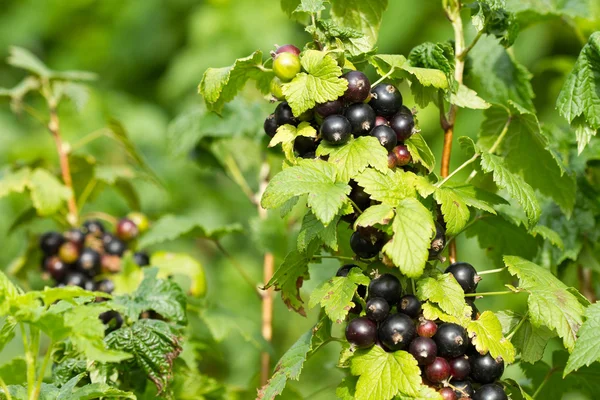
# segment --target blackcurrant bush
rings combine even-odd
[[[345,333],[348,342],[360,348],[366,348],[371,346],[375,343],[377,336],[377,327],[375,323],[366,317],[361,317],[351,320],[347,325]]]
[[[412,158],[408,149],[405,145],[399,145],[395,147],[394,146],[393,151],[397,159],[396,166],[401,167],[406,165],[410,163],[412,159]]]
[[[419,365],[428,365],[434,362],[436,358],[437,352],[437,346],[434,341],[430,338],[424,337],[417,337],[409,344],[409,353],[413,355],[417,361]]]
[[[384,298],[390,304],[397,304],[402,295],[402,288],[400,282],[396,276],[389,274],[383,274],[371,280],[368,290],[369,298],[378,297]]]
[[[449,378],[450,376],[450,367],[446,359],[441,357],[436,357],[434,361],[430,364],[426,366],[425,370],[425,374],[428,380],[434,383],[439,383]]]
[[[390,152],[389,151],[387,160],[388,168],[392,169],[396,167],[397,161],[397,159],[394,153],[395,152]]]
[[[438,393],[440,394],[443,400],[457,400],[458,398],[455,393],[453,389],[449,387],[445,387],[441,389],[440,389]]]
[[[462,381],[453,379],[449,383],[455,388],[455,392],[459,399],[466,397],[472,397],[475,392],[472,385],[470,381],[466,380]]]
[[[473,381],[484,384],[492,383],[501,377],[504,371],[504,361],[500,358],[494,359],[489,353],[484,355],[477,353],[469,356],[469,358],[471,369],[471,377]]]
[[[44,264],[44,270],[49,273],[52,278],[60,282],[65,276],[69,269],[67,265],[57,256],[52,256],[45,259]]]
[[[351,180],[350,185],[352,189],[348,197],[359,207],[361,211],[363,211],[368,208],[371,204],[371,199],[369,194],[365,192],[363,187],[359,186],[355,181]]]
[[[450,265],[445,271],[445,273],[449,273],[453,275],[456,280],[460,285],[463,289],[465,293],[475,293],[477,285],[481,279],[478,275],[474,267],[470,264],[463,262],[458,262]]]
[[[325,118],[331,115],[340,114],[343,108],[343,102],[339,99],[335,99],[337,100],[330,101],[323,103],[317,105],[314,110],[317,115],[323,118]]]
[[[466,297],[465,300],[468,306],[469,305],[472,309],[471,318],[472,320],[476,320],[478,319],[480,314],[479,310],[475,304],[475,298],[473,297]]]
[[[406,348],[411,341],[416,337],[416,329],[413,321],[408,316],[398,313],[388,316],[380,325],[378,331],[378,337],[379,339],[385,347],[392,351],[402,350]]]
[[[353,252],[361,258],[365,258],[366,259],[374,257],[377,255],[383,246],[383,240],[381,234],[364,232],[365,231],[355,231],[351,236],[350,241],[350,245]]]
[[[346,108],[344,115],[348,120],[352,127],[352,133],[356,136],[360,136],[367,135],[374,128],[376,115],[372,108],[368,104],[360,103],[355,103]]]
[[[273,62],[273,71],[278,78],[283,82],[287,82],[291,80],[300,72],[301,68],[300,58],[296,55],[291,53],[283,52],[278,54],[275,58]]]
[[[350,71],[341,76],[348,81],[348,87],[346,91],[343,96],[343,99],[348,103],[361,103],[367,99],[370,93],[371,87],[369,80],[365,74],[359,71]]]
[[[407,315],[412,318],[417,318],[421,311],[421,302],[416,296],[411,294],[407,294],[401,298],[398,304],[398,311]]]
[[[383,83],[377,85],[371,89],[371,99],[369,103],[376,113],[378,115],[386,117],[390,117],[397,113],[402,105],[402,97],[400,92],[392,85],[388,83]]]
[[[413,133],[414,124],[414,118],[412,114],[408,114],[401,112],[397,112],[389,121],[389,126],[393,129],[397,136],[397,141],[404,141],[411,137]]]
[[[288,53],[292,54],[296,56],[299,56],[301,52],[299,48],[291,44],[287,44],[285,45],[280,46],[274,51],[275,55],[277,55],[283,53]]]
[[[274,112],[276,122],[278,127],[285,124],[297,125],[298,121],[287,102],[279,103]]]
[[[389,122],[385,117],[381,116],[376,116],[375,122],[375,126],[385,125],[389,126]]]
[[[104,234],[105,230],[104,226],[100,221],[96,220],[88,220],[83,223],[83,229],[86,234],[90,234],[93,236],[100,237]]]
[[[64,242],[60,247],[58,253],[59,256],[62,261],[68,264],[71,264],[76,262],[79,256],[79,250],[76,244],[69,242]]]
[[[122,256],[126,249],[126,246],[124,242],[119,239],[113,236],[110,240],[106,241],[105,242],[104,247],[106,252],[110,255]]]
[[[294,141],[294,149],[300,157],[306,158],[308,157],[304,157],[309,153],[313,153],[317,150],[318,143],[315,138],[303,136],[298,136]]]
[[[75,272],[68,272],[65,276],[64,280],[64,284],[68,286],[75,286],[84,287],[84,286],[88,280],[88,279],[85,274],[82,273],[77,271],[73,271]]]
[[[454,358],[464,355],[469,344],[467,334],[464,328],[457,324],[451,323],[444,323],[439,326],[435,335],[433,338],[438,346],[438,352],[441,357]]]
[[[144,252],[138,252],[134,253],[133,258],[134,262],[139,266],[142,267],[150,265],[150,258],[148,254]]]
[[[272,113],[265,119],[263,127],[264,127],[265,134],[272,138],[276,133],[278,126],[278,125],[275,118],[275,114],[273,113]]]
[[[397,142],[396,134],[394,132],[389,126],[383,125],[379,125],[381,126],[377,126],[371,130],[370,135],[375,137],[379,140],[380,144],[384,147],[390,152],[396,146]]]
[[[122,326],[123,322],[122,316],[117,312],[113,310],[110,310],[100,314],[99,317],[103,324],[107,326],[105,333],[106,334],[118,329]]]
[[[115,285],[113,281],[108,279],[104,279],[96,283],[96,287],[95,290],[98,291],[110,294],[115,290]]]
[[[100,272],[101,262],[101,255],[94,250],[89,248],[85,248],[81,253],[79,258],[77,261],[77,267],[79,271],[83,272],[92,277],[96,275]]]
[[[65,238],[61,234],[57,232],[48,232],[43,234],[40,238],[40,247],[44,254],[48,256],[56,255],[58,252],[61,245],[65,242]]]
[[[325,118],[320,128],[320,134],[323,140],[333,145],[341,145],[347,142],[351,136],[352,127],[348,119],[340,115],[332,115]]]
[[[431,338],[432,337],[436,334],[437,330],[437,325],[434,321],[423,319],[417,324],[417,332],[419,336]]]
[[[429,250],[429,260],[435,260],[443,250],[445,246],[446,242],[445,231],[444,227],[439,223],[435,221],[436,232],[435,236],[432,241]]]
[[[461,381],[467,379],[470,374],[471,370],[469,359],[467,356],[463,356],[451,359],[450,358],[449,362],[451,369],[451,374],[454,379]]]
[[[65,239],[73,243],[78,247],[80,248],[84,245],[86,237],[85,233],[81,230],[79,229],[73,228],[64,233],[64,235]]]
[[[473,400],[509,400],[501,385],[495,384],[487,384],[480,387],[475,393],[472,397]]]
[[[384,319],[388,316],[390,309],[389,303],[383,298],[379,297],[375,297],[369,299],[366,304],[366,316],[370,319],[376,322],[382,321]]]
[[[148,217],[144,214],[140,212],[132,212],[127,215],[127,217],[132,221],[133,221],[138,228],[139,232],[142,233],[146,232],[149,228],[150,224]]]

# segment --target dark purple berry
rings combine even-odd
[[[52,256],[45,259],[44,264],[44,270],[49,273],[51,277],[57,281],[61,281],[67,273],[69,268],[58,256]]]
[[[408,149],[405,145],[399,145],[395,147],[394,146],[393,151],[397,159],[396,166],[401,167],[406,165],[410,163],[412,159],[412,158]]]
[[[476,320],[478,319],[480,314],[479,310],[475,304],[475,298],[473,297],[467,297],[466,296],[465,301],[472,309],[471,318],[472,320]]]
[[[325,118],[331,115],[340,114],[343,108],[343,104],[341,100],[337,99],[336,100],[325,102],[327,103],[318,104],[314,109],[316,114],[321,117]]]
[[[481,279],[478,275],[474,267],[470,264],[463,262],[459,262],[450,265],[445,271],[445,273],[449,273],[453,275],[456,280],[460,285],[463,289],[465,293],[473,293],[476,291],[477,285]]]
[[[76,272],[71,272],[67,273],[64,280],[64,284],[68,286],[75,286],[84,287],[88,279],[85,274],[75,271]]]
[[[272,138],[276,134],[278,126],[278,125],[275,119],[275,115],[276,114],[272,113],[265,119],[263,127],[264,127],[265,134]]]
[[[375,297],[369,299],[366,304],[366,316],[370,319],[376,322],[380,322],[388,316],[390,309],[389,303],[383,298],[379,297]]]
[[[437,346],[434,341],[430,338],[424,337],[417,337],[409,344],[409,352],[414,356],[417,361],[419,365],[428,365],[434,362],[436,358],[437,352]]]
[[[316,138],[304,136],[297,136],[294,141],[294,149],[299,156],[303,158],[307,158],[306,155],[310,153],[314,154],[317,148],[318,144]]]
[[[385,117],[381,116],[376,116],[375,122],[375,126],[377,126],[384,125],[389,126],[389,122]]]
[[[424,320],[419,321],[418,325],[417,326],[417,332],[419,336],[431,338],[432,337],[436,334],[437,330],[437,324],[433,321],[424,319]]]
[[[332,145],[341,145],[347,142],[351,136],[352,127],[348,119],[340,115],[332,115],[325,118],[320,128],[320,134],[323,140]]]
[[[445,246],[446,242],[445,231],[444,227],[439,223],[435,220],[436,233],[434,238],[431,243],[429,250],[429,260],[435,260],[443,250]]]
[[[345,110],[344,115],[348,120],[352,127],[352,132],[356,137],[361,136],[368,135],[370,131],[374,128],[376,116],[374,111],[368,104],[360,103],[356,103],[351,105]]]
[[[397,304],[402,295],[402,288],[400,282],[397,277],[391,274],[383,274],[371,280],[368,291],[369,298],[380,297],[385,299],[390,304]]]
[[[148,254],[144,252],[138,252],[134,253],[133,258],[134,262],[139,266],[142,267],[150,265],[150,258]]]
[[[96,283],[96,287],[95,290],[98,291],[110,294],[115,290],[115,285],[113,281],[108,279],[104,279]]]
[[[484,355],[476,353],[469,356],[471,370],[471,374],[470,376],[473,381],[483,384],[493,383],[494,382],[501,377],[504,371],[504,361],[500,358],[494,359],[489,353]]]
[[[96,237],[101,237],[103,233],[104,235],[105,230],[104,226],[100,221],[96,220],[88,220],[83,223],[83,229],[86,234],[89,234]]]
[[[126,242],[130,241],[134,239],[138,236],[139,232],[137,225],[131,220],[127,218],[122,218],[118,223],[116,227],[116,236],[120,239]]]
[[[386,117],[390,117],[399,111],[402,105],[402,97],[399,91],[392,85],[388,83],[383,83],[377,85],[371,89],[371,99],[369,103],[378,116],[379,115]]]
[[[461,381],[453,379],[449,382],[455,389],[456,394],[459,399],[472,397],[475,392],[470,381],[467,380]]]
[[[40,247],[44,254],[48,256],[52,256],[57,254],[61,246],[65,241],[64,237],[60,233],[56,232],[48,232],[43,234],[40,238]]]
[[[113,310],[110,310],[100,314],[99,317],[103,324],[107,326],[105,333],[106,334],[118,329],[122,326],[123,322],[122,316],[117,312]]]
[[[111,255],[115,255],[121,257],[125,251],[126,250],[126,246],[124,242],[115,237],[111,238],[105,242],[104,246],[106,253],[110,254]]]
[[[449,387],[445,387],[441,389],[438,392],[441,396],[443,400],[456,400],[458,399],[453,389]]]
[[[471,369],[469,359],[466,355],[452,359],[450,359],[449,362],[451,369],[451,374],[454,379],[461,381],[466,379],[470,375]]]
[[[359,207],[361,211],[363,211],[368,208],[371,204],[371,199],[369,194],[365,192],[363,187],[359,186],[355,181],[351,180],[350,185],[352,189],[348,197]]]
[[[389,121],[389,126],[393,129],[397,136],[397,141],[404,141],[411,137],[413,133],[414,124],[414,118],[412,114],[406,114],[402,112],[397,112]]]
[[[73,228],[64,233],[64,237],[69,241],[75,244],[77,247],[82,248],[85,242],[86,235],[83,231],[79,229]]]
[[[501,385],[495,384],[487,384],[480,387],[475,393],[472,397],[473,400],[509,400]]]
[[[301,52],[299,48],[291,44],[287,44],[285,45],[279,46],[275,51],[276,56],[277,55],[283,53],[288,53],[292,54],[296,56],[299,56]]]
[[[407,294],[401,298],[398,304],[398,311],[407,315],[412,318],[417,318],[421,311],[421,302],[416,296],[411,294]]]
[[[383,246],[383,239],[381,233],[372,233],[361,231],[355,231],[352,235],[350,239],[350,245],[353,252],[361,258],[368,259],[376,256],[379,252]]]
[[[437,357],[434,361],[425,368],[425,374],[428,380],[434,383],[439,383],[449,378],[450,376],[450,367],[446,359],[441,357]]]
[[[80,257],[77,261],[77,267],[79,271],[83,272],[92,277],[96,275],[100,272],[101,264],[101,255],[94,250],[89,248],[85,248],[81,253]]]
[[[379,125],[381,126],[377,126],[371,130],[370,135],[377,138],[382,146],[388,150],[388,151],[392,151],[395,146],[396,146],[397,142],[396,134],[394,132],[389,126],[383,125]]]
[[[277,126],[280,126],[286,124],[297,125],[298,121],[295,117],[290,107],[287,102],[281,102],[276,108],[274,113]]]
[[[464,328],[459,325],[452,323],[442,323],[438,328],[437,332],[433,338],[438,346],[438,352],[440,356],[448,358],[455,358],[464,355],[469,344],[467,334]]]
[[[395,152],[389,152],[388,155],[387,162],[388,168],[392,169],[395,168],[397,163],[397,159],[394,153]]]
[[[411,341],[416,337],[416,330],[414,322],[408,316],[398,313],[388,316],[380,325],[378,331],[378,337],[379,339],[385,347],[392,351],[402,350],[406,348]]]
[[[348,342],[360,348],[366,348],[371,346],[375,343],[377,336],[377,328],[374,322],[365,317],[359,317],[349,322],[345,332]]]
[[[364,101],[368,98],[371,89],[371,85],[366,75],[359,71],[350,71],[341,76],[348,81],[348,87],[346,91],[343,96],[343,99],[348,103],[360,103]]]

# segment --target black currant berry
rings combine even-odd
[[[45,259],[44,264],[44,270],[49,273],[52,278],[60,282],[64,278],[67,273],[69,269],[67,265],[57,256],[52,256]]]
[[[376,278],[372,279],[369,285],[368,292],[369,298],[380,297],[385,299],[390,304],[397,304],[402,295],[402,288],[400,282],[396,276],[389,274],[383,274]]]
[[[64,284],[68,286],[75,286],[84,287],[84,286],[88,280],[88,279],[85,274],[82,273],[77,271],[73,271],[75,272],[69,272],[65,275]]]
[[[80,257],[77,261],[77,267],[80,271],[85,273],[92,277],[96,275],[100,272],[101,262],[101,255],[94,250],[89,248],[85,248],[81,253]]]
[[[441,396],[443,400],[457,400],[458,398],[455,393],[453,389],[449,387],[445,387],[441,389],[438,392]]]
[[[399,145],[393,148],[394,155],[395,155],[397,160],[396,165],[396,166],[401,167],[406,165],[410,163],[412,159],[412,158],[408,149],[405,145]]]
[[[96,220],[88,220],[83,223],[83,229],[86,234],[91,234],[92,236],[101,237],[105,230],[104,226],[100,221]]]
[[[59,256],[62,261],[68,264],[71,264],[76,262],[79,256],[79,249],[77,245],[71,242],[64,242],[60,247],[58,253]]]
[[[298,121],[295,117],[290,107],[287,102],[281,102],[276,108],[274,113],[277,126],[280,126],[286,124],[297,125]]]
[[[437,352],[437,346],[434,341],[430,338],[424,337],[417,337],[409,344],[409,352],[414,356],[417,361],[419,365],[428,365],[434,362],[436,358]]]
[[[381,116],[376,116],[375,122],[375,126],[377,126],[384,125],[389,126],[389,122],[385,117]]]
[[[276,133],[279,125],[277,124],[274,113],[272,113],[265,119],[263,127],[266,134],[267,135],[272,138]]]
[[[107,326],[105,333],[106,334],[118,329],[122,326],[123,322],[122,316],[117,312],[113,310],[110,310],[100,314],[99,317],[103,324]]]
[[[115,285],[113,281],[108,279],[104,279],[96,283],[96,287],[95,290],[98,291],[110,294],[115,290]]]
[[[492,383],[501,377],[504,371],[504,361],[500,358],[494,359],[490,354],[482,355],[477,353],[469,356],[471,371],[471,377],[473,381],[484,384]]]
[[[379,125],[381,126],[377,126],[371,130],[370,135],[375,137],[379,140],[380,144],[384,147],[389,151],[392,151],[395,146],[396,146],[397,142],[396,134],[394,132],[389,126],[383,125]]]
[[[84,246],[86,236],[84,232],[79,229],[73,228],[64,233],[64,237],[69,241],[73,243],[80,248]]]
[[[451,374],[454,379],[461,381],[467,379],[470,374],[471,370],[469,359],[467,356],[463,356],[451,359],[450,358],[449,362],[451,369]]]
[[[288,44],[280,46],[273,52],[277,55],[283,53],[288,53],[292,54],[296,56],[299,56],[301,52],[299,48],[291,44]]]
[[[467,334],[464,328],[459,325],[452,323],[444,323],[439,326],[435,335],[433,338],[438,346],[438,351],[440,356],[448,358],[455,358],[464,355],[469,344]]]
[[[365,192],[363,187],[359,186],[355,181],[351,180],[350,185],[352,189],[348,197],[359,207],[361,211],[363,211],[368,208],[371,204],[371,199],[369,194]]]
[[[345,332],[348,342],[360,348],[366,348],[371,346],[375,343],[377,336],[377,327],[375,323],[366,317],[359,317],[349,322]]]
[[[472,309],[471,318],[473,320],[477,320],[479,317],[480,313],[476,305],[475,304],[475,298],[473,297],[467,297],[466,296],[465,301]]]
[[[57,254],[61,245],[65,242],[65,238],[59,233],[55,232],[48,232],[43,234],[40,238],[40,247],[44,254],[48,256],[52,256]]]
[[[379,297],[375,297],[369,299],[366,304],[366,316],[373,321],[378,322],[382,321],[388,316],[390,309],[389,303],[383,298]]]
[[[394,153],[395,152],[389,152],[388,155],[387,162],[388,168],[392,169],[395,168],[397,163],[397,159]]]
[[[377,115],[388,117],[392,116],[399,111],[402,105],[402,98],[401,93],[392,85],[387,83],[383,83],[377,85],[371,89],[371,99],[369,103]]]
[[[345,110],[344,115],[348,120],[352,127],[352,132],[356,137],[361,136],[368,135],[370,131],[374,128],[376,115],[372,108],[368,104],[360,103],[356,103],[351,105]]]
[[[319,104],[314,109],[316,114],[321,117],[325,118],[331,115],[340,114],[343,108],[343,102],[339,99],[334,100],[325,103]]]
[[[378,331],[378,337],[379,339],[385,347],[392,351],[402,350],[407,347],[410,342],[416,337],[416,329],[413,321],[408,316],[398,313],[388,316],[380,325]]]
[[[434,238],[431,243],[429,250],[429,260],[435,260],[443,250],[445,246],[446,242],[445,231],[444,227],[439,223],[435,220],[436,233]]]
[[[352,127],[348,119],[340,115],[332,115],[325,118],[320,128],[320,134],[323,140],[333,145],[341,145],[347,142],[351,136]]]
[[[463,262],[458,262],[450,265],[445,271],[445,273],[451,273],[463,289],[465,293],[473,293],[476,291],[477,285],[481,279],[478,275],[474,267],[470,264]]]
[[[487,384],[480,387],[475,393],[472,397],[473,400],[509,400],[501,385],[495,384]]]
[[[425,368],[425,374],[428,380],[434,383],[439,383],[449,378],[450,374],[450,367],[446,359],[441,357],[436,357],[434,361]]]
[[[361,258],[368,259],[376,256],[379,252],[383,246],[383,242],[382,237],[380,234],[364,232],[365,231],[355,231],[352,235],[350,239],[350,245],[353,252]]]
[[[437,324],[433,321],[424,319],[420,321],[419,322],[417,326],[417,332],[419,336],[431,338],[432,337],[436,334],[437,330]]]
[[[348,103],[361,103],[365,101],[369,95],[371,89],[371,85],[366,75],[359,71],[350,71],[341,76],[348,81],[348,87],[346,91],[343,96],[343,99]]]
[[[401,298],[398,304],[398,311],[407,315],[412,318],[417,318],[421,311],[421,302],[416,296],[411,294],[407,294]]]
[[[449,383],[455,388],[455,392],[458,398],[461,399],[465,397],[468,398],[473,396],[475,392],[470,381],[467,380],[461,381],[453,379]]]
[[[414,118],[412,114],[408,114],[401,112],[397,112],[389,121],[389,126],[393,129],[397,136],[397,141],[404,141],[411,137],[413,133],[414,123]]]
[[[144,252],[138,252],[134,253],[133,258],[134,262],[139,266],[142,267],[150,265],[150,258],[148,254]]]
[[[96,288],[96,283],[91,279],[87,279],[87,277],[83,284],[82,288],[88,291],[94,291]]]
[[[111,237],[110,240],[106,240],[104,246],[106,253],[110,254],[111,255],[122,256],[126,249],[126,246],[124,242],[115,237]]]
[[[306,155],[310,153],[314,154],[317,148],[318,144],[315,138],[311,137],[302,136],[298,136],[294,141],[294,149],[298,154],[301,158],[307,158]]]

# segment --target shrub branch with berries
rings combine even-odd
[[[536,257],[539,248],[563,247],[561,237],[541,211],[550,204],[569,216],[575,205],[576,181],[548,146],[534,109],[530,74],[507,49],[515,40],[519,29],[515,16],[502,2],[443,0],[441,9],[453,25],[454,42],[422,43],[405,56],[376,53],[377,30],[388,1],[298,1],[281,3],[293,18],[304,22],[313,39],[302,50],[294,45],[279,46],[265,60],[260,50],[226,68],[209,68],[198,86],[209,110],[220,113],[250,79],[269,100],[278,103],[263,125],[271,147],[281,146],[284,157],[282,170],[272,177],[260,201],[265,209],[279,209],[281,217],[306,206],[295,249],[290,252],[266,285],[279,291],[287,307],[306,316],[301,287],[310,276],[309,265],[321,263],[326,258],[352,261],[312,292],[307,307],[321,306],[320,321],[281,358],[270,381],[258,391],[258,399],[271,399],[282,393],[289,379],[298,380],[304,361],[330,341],[343,343],[338,366],[348,372],[336,391],[338,398],[365,400],[415,399],[529,399],[538,395],[549,378],[532,386],[501,378],[506,365],[517,362],[523,365],[540,361],[549,338],[559,337],[570,356],[564,375],[591,364],[599,355],[588,353],[594,306],[550,272],[547,257]],[[598,123],[580,104],[598,98],[589,92],[595,84],[585,80],[583,71],[597,70],[600,33],[592,34],[557,101],[560,113],[583,130],[598,130]],[[418,108],[433,104],[440,109],[440,123],[445,135],[441,177],[435,173],[435,158],[417,124],[417,107],[406,106],[400,87],[409,89]],[[462,136],[458,140],[467,160],[450,173],[449,168],[458,109],[483,110],[484,122],[477,138]],[[455,261],[457,238],[462,234],[478,237],[495,268],[477,271],[470,263]],[[478,297],[516,294],[527,299],[526,312],[481,310],[475,303]],[[507,279],[505,288],[490,292],[475,292],[482,275],[499,273]],[[471,12],[476,37],[467,47],[463,19]],[[345,339],[333,336],[332,324],[345,325]],[[570,138],[583,149],[592,136]],[[523,248],[534,242],[535,253]]]

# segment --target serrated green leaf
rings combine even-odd
[[[292,197],[301,195],[308,194],[308,205],[319,220],[325,225],[330,223],[343,205],[349,202],[347,196],[352,188],[346,184],[336,180],[337,171],[334,165],[321,160],[302,160],[296,166],[285,169],[273,177],[266,189],[261,200],[262,206],[267,209],[276,208],[281,206]]]
[[[451,274],[439,274],[439,276],[423,278],[417,282],[417,295],[420,300],[432,302],[438,305],[443,312],[460,320],[465,317],[470,317],[472,310],[466,303],[464,299],[464,292],[462,288]]]
[[[114,185],[120,179],[127,179],[129,180],[135,178],[136,174],[134,170],[127,165],[96,165],[94,168],[94,174],[97,179],[102,181],[110,185]]]
[[[294,12],[298,12],[317,13],[325,9],[324,2],[324,0],[301,0],[300,4],[298,6],[295,10]]]
[[[588,0],[573,0],[569,1],[555,0],[506,0],[507,8],[512,12],[516,13],[519,23],[523,28],[531,24],[547,19],[555,17],[566,17],[590,19],[594,17],[593,8],[591,8],[593,3]]]
[[[322,141],[316,152],[317,156],[328,155],[328,162],[334,164],[338,171],[338,178],[342,181],[347,181],[353,178],[370,166],[383,173],[389,169],[387,165],[387,152],[376,137],[369,136],[363,136],[353,139],[341,146],[334,146]]]
[[[351,374],[359,376],[356,388],[356,400],[389,400],[399,394],[416,397],[421,389],[421,381],[420,370],[414,357],[405,351],[397,351],[389,354],[379,346],[374,346],[369,349],[357,351],[351,361]]]
[[[44,216],[52,215],[59,211],[71,195],[71,190],[65,186],[55,177],[45,169],[37,168],[32,173],[29,178],[27,185],[31,193],[31,197],[33,204],[39,215]]]
[[[341,383],[337,386],[336,391],[336,395],[338,399],[345,400],[355,400],[355,390],[356,384],[358,380],[356,377],[350,376],[344,378]]]
[[[418,393],[416,397],[412,396],[406,396],[401,394],[395,398],[401,400],[412,400],[416,399],[423,400],[443,400],[442,396],[435,388],[425,385],[421,385]]]
[[[0,271],[0,316],[4,316],[8,312],[11,302],[17,298],[22,292],[16,285],[11,282],[6,274]]]
[[[600,359],[600,346],[597,345],[600,338],[600,303],[593,303],[585,310],[585,321],[578,332],[578,338],[576,342],[572,353],[564,370],[564,376],[584,366],[588,366]]]
[[[354,225],[355,228],[359,226],[366,227],[378,225],[387,225],[391,222],[394,217],[395,213],[393,207],[389,205],[385,204],[378,204],[369,207],[358,217]]]
[[[49,77],[52,71],[38,58],[28,50],[17,46],[10,47],[10,54],[7,60],[8,64],[18,68],[26,70],[41,77]]]
[[[440,70],[450,77],[454,72],[454,50],[449,42],[441,43],[425,42],[413,48],[408,55],[408,59],[411,65],[415,67],[427,68]]]
[[[389,169],[384,173],[371,169],[366,169],[363,173],[359,174],[355,179],[359,186],[363,187],[366,193],[370,194],[372,200],[380,201],[385,204],[392,206],[396,206],[400,200],[410,197],[416,197],[416,192],[413,183],[415,175],[401,170],[393,171]]]
[[[363,37],[350,39],[350,43],[345,50],[354,56],[369,52],[373,49],[377,41],[378,35],[383,13],[386,9],[388,4],[388,0],[373,0],[366,2],[359,0],[330,0],[331,6],[331,16],[334,22],[340,26],[351,28],[363,33]]]
[[[405,57],[401,55],[377,54],[370,59],[370,63],[375,67],[381,76],[388,75],[390,79],[398,80],[401,79],[409,79],[413,85],[419,84],[423,87],[430,87],[436,89],[446,90],[449,86],[447,78],[443,71],[436,69],[414,67],[410,65]]]
[[[9,172],[4,175],[0,181],[0,198],[14,192],[19,193],[23,193],[28,184],[31,174],[31,170],[28,168],[23,168],[13,172]]]
[[[363,285],[368,286],[370,281],[362,272],[359,268],[353,268],[346,277],[334,277],[324,283],[312,292],[309,303],[309,308],[312,308],[319,304],[323,307],[325,312],[332,321],[340,325],[346,318],[350,309],[352,309],[355,305],[353,298],[359,285]]]
[[[27,381],[27,377],[26,373],[27,369],[27,364],[24,358],[19,357],[13,359],[6,363],[0,365],[0,377],[2,377],[4,384],[9,385],[18,385],[23,384]]]
[[[518,350],[522,361],[531,364],[535,363],[542,359],[546,347],[551,338],[556,337],[556,333],[545,326],[541,326],[537,327],[533,326],[529,319],[527,319],[515,334],[512,339],[512,342]]]
[[[330,224],[325,227],[314,215],[313,213],[309,212],[303,217],[302,226],[298,235],[297,242],[297,248],[301,251],[305,251],[314,239],[319,238],[326,246],[335,251],[338,249],[337,234],[337,222],[340,217],[336,217]]]
[[[441,205],[441,209],[446,225],[446,233],[452,235],[459,233],[465,226],[469,220],[470,216],[470,213],[466,203],[459,192],[455,191],[451,188],[441,187],[434,192],[434,198],[437,203]]]
[[[307,122],[301,122],[297,127],[287,124],[280,126],[268,146],[271,147],[281,144],[284,151],[285,156],[287,160],[295,164],[296,160],[294,153],[294,140],[299,136],[311,137],[316,138],[317,134],[316,129]]]
[[[457,185],[447,185],[450,187],[461,196],[465,203],[469,206],[488,212],[492,214],[497,214],[493,206],[496,205],[508,204],[508,202],[503,198],[493,193],[489,192],[483,190],[467,184]]]
[[[304,310],[302,298],[300,296],[300,288],[304,280],[309,278],[308,266],[312,256],[309,245],[307,252],[302,252],[295,250],[289,253],[282,264],[275,272],[272,278],[264,288],[267,289],[272,286],[277,290],[281,291],[282,298],[287,307],[294,310],[302,315],[306,315]]]
[[[557,232],[546,226],[538,224],[531,229],[530,233],[534,236],[538,235],[549,241],[551,243],[562,250],[564,248],[564,244],[561,237]]]
[[[196,297],[203,297],[206,293],[206,279],[203,266],[193,257],[184,253],[175,253],[160,251],[151,254],[151,265],[158,268],[159,271],[158,278],[166,279],[173,275],[181,275],[186,277],[190,283],[189,294]]]
[[[479,97],[475,91],[462,84],[459,84],[457,92],[450,94],[450,103],[462,108],[477,109],[488,109],[492,105]]]
[[[502,379],[508,385],[504,388],[508,389],[510,398],[514,400],[534,400],[517,382],[512,379]]]
[[[510,341],[503,337],[501,323],[492,311],[484,311],[477,320],[471,321],[467,327],[467,332],[478,352],[482,354],[489,352],[493,358],[501,357],[508,364],[514,362],[515,358],[515,349]]]
[[[431,173],[435,168],[435,158],[431,150],[421,134],[419,133],[414,133],[409,139],[405,141],[405,145],[407,146],[408,150],[411,155],[413,162],[422,164]]]
[[[120,390],[105,383],[94,383],[75,388],[71,393],[63,393],[63,389],[57,400],[91,400],[100,398],[105,399],[109,398],[128,399],[134,400],[137,398],[134,393]]]
[[[301,63],[303,68],[306,72],[301,72],[290,82],[282,85],[283,92],[295,116],[298,116],[317,105],[316,104],[334,100],[343,95],[347,88],[347,80],[340,78],[342,71],[335,60],[325,52],[314,50],[306,50],[301,57]]]
[[[17,324],[17,320],[11,317],[7,317],[3,322],[0,331],[0,353],[8,343],[14,338],[15,334],[15,329]]]
[[[424,318],[435,321],[436,320],[440,320],[444,322],[454,323],[462,326],[466,327],[471,320],[471,313],[467,316],[463,316],[460,318],[450,315],[441,310],[439,306],[431,302],[427,302],[422,304],[422,310]]]
[[[387,243],[383,246],[383,251],[401,271],[407,277],[417,278],[422,274],[428,257],[428,250],[430,246],[431,239],[435,232],[435,227],[431,213],[417,200],[413,198],[405,198],[398,203],[396,209],[396,215],[392,224],[392,228],[394,232],[394,237]]]

